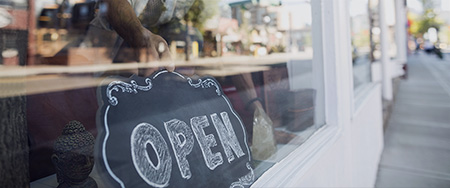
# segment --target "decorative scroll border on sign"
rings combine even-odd
[[[109,100],[108,100],[111,105],[116,106],[119,102],[117,98],[118,97],[113,96],[112,92],[114,91],[119,92],[120,89],[122,93],[123,92],[126,92],[131,94],[135,94],[138,93],[138,90],[143,91],[147,91],[151,90],[152,86],[152,83],[149,77],[145,81],[147,85],[142,86],[138,85],[136,81],[132,80],[128,83],[121,81],[114,81],[109,84],[107,88],[106,94]],[[193,80],[190,78],[184,78],[187,79],[190,86],[197,88],[201,88],[205,89],[213,86],[217,89],[216,90],[217,95],[221,96],[220,88],[219,87],[217,83],[213,80],[208,78],[207,80],[198,79],[198,83],[193,83]],[[154,79],[162,73],[165,73],[165,70],[154,77]]]
[[[204,89],[209,88],[213,86],[216,87],[216,92],[220,97],[221,95],[220,89],[218,85],[214,80],[210,79],[209,78],[204,80],[200,79],[198,79],[198,83],[193,83],[193,80],[191,78],[187,78],[189,84],[194,87],[196,88],[200,88],[200,87]]]
[[[121,81],[114,81],[109,84],[107,88],[106,94],[109,100],[108,100],[111,105],[115,106],[117,105],[119,101],[118,101],[117,97],[113,96],[112,93],[114,91],[119,92],[119,88],[122,92],[132,93],[134,94],[138,93],[138,90],[143,91],[148,91],[152,88],[152,84],[150,78],[148,78],[144,81],[149,85],[143,86],[139,86],[135,80],[131,80],[130,83],[128,83]]]
[[[239,179],[238,181],[234,182],[230,185],[230,188],[244,188],[244,186],[249,185],[250,185],[254,182],[255,178],[254,171],[251,167],[250,162],[249,164],[247,161],[246,166],[250,171],[248,174],[240,178]]]

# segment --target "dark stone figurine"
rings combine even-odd
[[[97,183],[89,175],[93,169],[94,163],[93,153],[94,149],[94,138],[92,134],[85,130],[85,127],[79,121],[70,121],[64,128],[60,137],[54,142],[54,153],[52,156],[52,161],[56,169],[57,180],[59,184],[58,188],[76,188],[80,187],[87,188],[97,188]]]

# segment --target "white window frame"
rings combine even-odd
[[[352,88],[351,97],[352,116],[355,116],[359,111],[363,105],[362,105],[369,95],[376,87],[379,83],[374,79],[374,75],[372,75],[380,72],[374,72],[373,67],[374,66],[376,62],[371,62],[370,64],[371,68],[370,69],[371,75],[372,73],[370,82],[363,84],[356,88]],[[350,72],[349,72],[352,76],[350,80],[350,84],[353,86],[354,81],[353,74],[353,67],[352,65]],[[348,7],[347,11],[347,15],[348,13],[347,19],[349,20],[351,19],[349,13],[350,9]],[[345,0],[347,4],[347,6],[349,6],[350,2],[350,0]],[[349,36],[351,32],[350,25],[348,29],[349,34]],[[353,50],[350,47],[349,51]],[[351,36],[350,39],[351,41]]]
[[[325,118],[326,124],[312,135],[308,140],[279,162],[267,171],[254,183],[252,187],[282,187],[293,186],[290,181],[295,180],[304,175],[318,160],[337,140],[343,136],[342,132],[351,122],[353,89],[352,84],[352,77],[351,50],[349,27],[348,5],[347,0],[312,0],[311,2],[313,23],[312,27],[314,56],[313,57],[313,68],[318,71],[313,80],[320,81],[324,84],[324,91],[318,91],[317,97],[325,100],[317,100],[316,108],[320,111],[324,111],[325,114],[316,113],[316,118]]]
[[[372,79],[371,82],[365,84],[353,92],[352,103],[352,114],[354,115],[358,114],[358,113],[369,95],[373,90],[377,88],[377,84],[382,86],[382,91],[383,99],[390,101],[393,99],[392,75],[391,71],[394,71],[393,66],[394,61],[390,61],[388,51],[389,46],[388,37],[388,30],[386,21],[385,6],[386,0],[379,0],[378,5],[380,18],[381,39],[380,43],[381,47],[381,56],[379,60],[372,63],[371,66]],[[396,9],[398,9],[402,6],[400,0],[396,0]],[[397,56],[400,57],[400,62],[403,57],[405,55],[401,53],[398,47],[398,52]],[[397,25],[402,25],[402,20],[397,20],[396,25],[396,29],[398,28]],[[406,41],[403,47],[406,49]],[[401,31],[398,33],[402,33]]]

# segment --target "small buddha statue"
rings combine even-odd
[[[59,184],[58,188],[97,188],[97,184],[93,178],[89,177],[94,165],[93,150],[94,152],[94,138],[92,134],[85,129],[84,125],[77,121],[70,121],[64,128],[60,137],[58,137],[54,144],[54,153],[52,156],[52,161],[56,169],[57,180]]]

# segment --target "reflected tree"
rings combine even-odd
[[[430,0],[421,0],[422,6],[423,4],[423,9],[424,9],[422,14],[418,19],[415,27],[411,27],[414,28],[411,32],[416,37],[421,37],[427,32],[429,28],[435,28],[438,30],[443,24],[443,22],[439,20],[437,13],[435,11],[435,5],[434,1]]]

